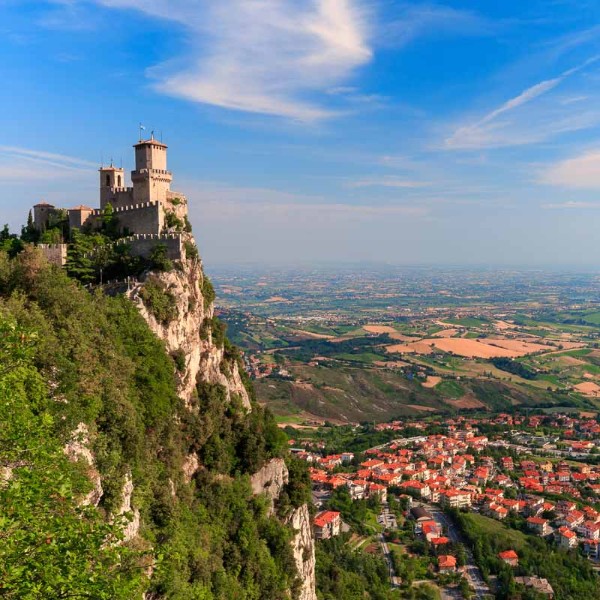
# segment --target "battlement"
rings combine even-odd
[[[164,175],[172,178],[172,172],[167,170],[161,169],[149,169],[145,168],[140,170],[132,171],[132,177],[140,175],[148,175],[146,174],[155,175]]]
[[[116,240],[115,245],[130,245],[132,255],[146,258],[150,258],[154,250],[159,244],[163,244],[166,248],[167,257],[172,260],[180,260],[185,257],[184,250],[185,245],[182,234],[172,233],[167,234],[137,234]]]
[[[121,238],[114,243],[118,244],[123,243],[127,243],[131,241],[144,240],[149,240],[158,241],[165,240],[182,239],[182,233],[167,233],[165,234],[136,234]]]
[[[121,207],[114,207],[113,210],[114,214],[122,213],[126,212],[135,211],[146,209],[150,207],[158,207],[161,203],[157,201],[149,201],[147,202],[141,203],[123,206]],[[105,212],[101,209],[95,209],[92,214],[94,216],[100,216]]]

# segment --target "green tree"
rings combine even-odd
[[[46,386],[32,362],[37,336],[0,317],[0,423],[0,468],[2,483],[0,491],[0,595],[4,598],[24,599],[51,598],[129,599],[141,593],[143,584],[137,555],[118,543],[122,536],[118,525],[107,523],[95,508],[81,504],[82,495],[89,487],[89,482],[74,464],[69,462],[53,432],[53,421]]]

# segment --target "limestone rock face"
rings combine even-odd
[[[294,537],[292,541],[292,546],[299,577],[302,583],[301,591],[298,600],[317,600],[316,594],[314,537],[307,504],[291,512],[286,522],[294,529]],[[270,514],[274,514],[274,506],[283,488],[289,482],[289,473],[284,459],[272,459],[251,477],[251,483],[254,494],[266,494],[270,501]]]
[[[308,506],[305,504],[294,511],[289,518],[289,522],[296,533],[292,542],[294,556],[302,586],[298,600],[317,600],[316,589],[315,566],[315,550],[313,533]]]
[[[129,520],[123,528],[124,540],[126,542],[132,539],[138,534],[140,525],[140,514],[138,510],[132,506],[132,498],[134,487],[131,475],[128,471],[126,475],[124,484],[123,484],[121,505],[117,513],[118,516],[129,515]]]
[[[87,474],[93,486],[92,490],[82,499],[81,504],[97,506],[102,498],[103,492],[102,484],[100,475],[95,465],[95,459],[90,449],[89,429],[85,423],[79,423],[76,429],[72,432],[71,437],[64,447],[64,451],[71,461],[76,462],[81,461],[88,465]]]
[[[266,494],[270,502],[270,514],[274,514],[274,503],[278,498],[284,486],[289,480],[289,475],[287,467],[283,459],[272,459],[250,478],[253,492],[256,495],[263,493]]]
[[[214,315],[214,304],[205,298],[202,293],[204,277],[200,258],[188,257],[177,263],[177,268],[167,272],[153,272],[146,275],[128,294],[130,298],[136,305],[154,333],[165,342],[167,351],[173,355],[178,354],[182,357],[185,366],[178,374],[178,393],[190,408],[193,404],[193,399],[197,378],[208,383],[222,385],[226,390],[228,401],[232,394],[237,394],[246,408],[250,409],[250,401],[242,380],[237,363],[224,367],[224,348],[214,343],[211,322]],[[140,294],[143,284],[149,277],[158,279],[166,291],[176,298],[177,318],[167,323],[159,322],[145,304]],[[191,234],[186,240],[191,244],[195,243]]]

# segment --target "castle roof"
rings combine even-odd
[[[52,205],[44,201],[42,201],[34,205],[34,207],[45,206],[49,207],[54,208],[54,205]]]
[[[79,205],[75,207],[74,207],[68,210],[77,211],[88,210],[90,211],[95,210],[85,205]]]
[[[141,140],[137,143],[133,146],[136,147],[144,145],[153,145],[162,147],[167,148],[167,145],[157,140],[153,137],[147,140]]]
[[[99,170],[100,171],[123,171],[124,169],[120,167],[116,167],[112,164],[109,166],[101,166]]]

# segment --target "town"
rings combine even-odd
[[[600,464],[598,450],[600,426],[594,415],[557,413],[529,415],[501,413],[495,416],[474,418],[462,416],[445,420],[397,421],[375,425],[374,430],[395,436],[393,440],[360,453],[344,452],[322,455],[326,444],[309,437],[290,440],[293,454],[310,464],[313,500],[320,511],[314,519],[315,539],[328,539],[345,533],[353,547],[379,553],[388,561],[392,586],[403,586],[402,563],[420,553],[426,575],[438,583],[442,597],[450,597],[462,582],[461,597],[504,597],[502,586],[514,586],[551,599],[555,594],[552,578],[520,566],[521,552],[529,552],[526,541],[534,537],[544,541],[541,549],[547,553],[568,553],[587,560],[593,569],[600,557]],[[378,513],[376,527],[353,522],[355,511],[348,509],[347,499],[354,503],[365,503]],[[491,543],[495,556],[490,560],[478,539],[485,530],[497,537]],[[511,569],[510,577],[502,579],[499,564]]]

